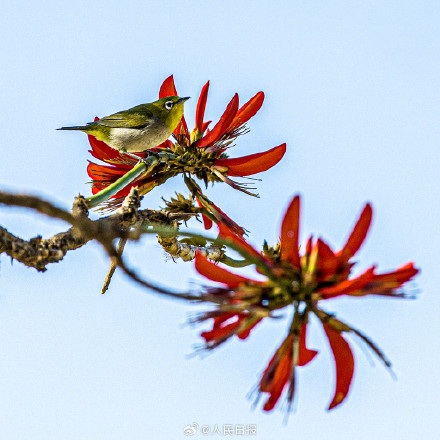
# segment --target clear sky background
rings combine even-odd
[[[438,1],[220,1],[140,1],[14,2],[5,0],[0,14],[1,189],[38,194],[68,209],[77,193],[90,195],[86,170],[89,145],[84,134],[54,131],[60,126],[81,124],[116,111],[156,99],[161,82],[173,72],[180,95],[194,97],[186,105],[187,118],[192,126],[198,93],[208,79],[212,80],[206,118],[216,120],[236,91],[243,102],[262,89],[267,96],[261,111],[250,122],[251,133],[238,140],[233,156],[251,154],[287,142],[286,157],[257,183],[261,199],[254,199],[223,185],[208,190],[208,196],[250,231],[249,241],[259,246],[265,238],[273,244],[278,237],[281,217],[292,195],[299,192],[303,195],[302,239],[314,231],[337,248],[341,246],[366,200],[374,203],[374,225],[358,257],[360,270],[376,262],[384,272],[412,260],[423,271],[410,288],[421,292],[415,301],[372,299],[335,300],[326,307],[371,336],[393,361],[396,382],[377,361],[373,367],[361,348],[353,342],[357,368],[348,401],[332,412],[326,412],[334,387],[334,365],[319,324],[310,331],[310,346],[320,350],[320,355],[299,374],[295,413],[284,426],[282,410],[266,415],[245,398],[286,333],[286,321],[266,322],[245,342],[233,340],[205,358],[189,358],[201,330],[183,325],[194,307],[163,299],[143,290],[117,272],[107,295],[98,294],[110,263],[98,245],[88,244],[42,274],[1,256],[0,285],[0,439],[180,439],[185,425],[256,425],[258,439],[431,439],[440,434],[439,405],[439,229],[440,7]],[[170,262],[152,237],[128,246],[126,255],[131,265],[153,279],[184,290],[201,281],[190,263]],[[41,233],[45,238],[66,229],[66,225],[27,211],[1,207],[0,224],[26,239]],[[178,177],[144,198],[143,207],[158,208],[162,200],[185,187]],[[222,438],[198,434],[195,438]]]

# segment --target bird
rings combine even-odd
[[[110,147],[123,153],[141,152],[152,149],[166,140],[176,128],[183,117],[184,103],[189,97],[168,96],[153,102],[136,106],[127,110],[121,111],[99,119],[82,126],[61,127],[57,130],[78,130],[93,136],[97,139],[104,142]]]

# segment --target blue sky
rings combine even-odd
[[[421,293],[416,301],[376,299],[336,300],[328,308],[372,337],[393,361],[397,382],[376,362],[373,368],[360,346],[353,343],[357,370],[348,400],[334,412],[326,413],[334,385],[334,366],[319,325],[310,332],[310,345],[320,350],[318,358],[300,373],[295,413],[285,426],[281,410],[268,415],[245,399],[285,333],[287,323],[278,321],[263,324],[246,342],[232,341],[205,358],[190,357],[201,329],[184,326],[188,314],[197,310],[147,293],[117,273],[106,296],[99,293],[109,262],[98,245],[88,244],[42,274],[0,257],[0,438],[5,439],[183,438],[184,425],[257,425],[257,438],[308,439],[433,438],[440,433],[437,411],[438,396],[439,284],[439,210],[440,6],[435,1],[301,2],[238,1],[208,2],[97,1],[91,2],[4,2],[0,19],[0,79],[2,154],[0,165],[0,188],[40,195],[68,209],[77,193],[90,194],[87,175],[88,143],[84,134],[55,131],[59,126],[80,124],[113,112],[156,99],[161,82],[173,72],[180,95],[194,97],[186,105],[187,118],[192,122],[198,93],[205,82],[211,80],[206,117],[216,120],[236,91],[243,102],[262,89],[267,97],[261,111],[250,122],[251,133],[240,139],[231,154],[240,157],[287,142],[286,157],[258,182],[259,200],[220,185],[208,190],[208,196],[250,231],[249,240],[256,245],[277,240],[282,213],[293,194],[302,193],[302,238],[316,232],[337,248],[342,245],[365,201],[373,202],[375,223],[359,255],[360,270],[375,262],[384,272],[412,260],[423,270],[413,287]],[[128,262],[156,281],[165,280],[172,287],[187,288],[201,280],[190,264],[169,262],[153,238],[146,238],[126,249]],[[49,236],[66,229],[66,225],[22,210],[1,207],[0,224],[22,237]],[[143,207],[158,208],[164,198],[185,187],[179,177],[144,198]],[[220,438],[199,433],[192,438]]]

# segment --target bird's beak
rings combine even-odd
[[[177,102],[177,104],[182,103],[188,100],[189,99],[191,98],[189,97],[184,97],[180,98]]]

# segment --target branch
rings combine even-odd
[[[224,257],[224,249],[220,246],[196,246],[191,244],[180,242],[178,241],[176,236],[158,235],[158,241],[166,252],[174,259],[180,258],[184,261],[190,261],[194,259],[197,250],[201,251],[207,258],[217,262],[221,261]]]
[[[137,190],[133,189],[124,201],[123,205],[115,214],[96,220],[89,220],[88,215],[88,208],[86,200],[81,196],[76,197],[73,205],[72,214],[56,206],[51,203],[34,196],[13,194],[0,192],[0,203],[9,206],[16,206],[27,207],[53,218],[61,219],[72,225],[70,229],[47,239],[38,236],[29,240],[24,240],[14,235],[0,225],[0,253],[5,253],[16,260],[39,271],[45,271],[48,264],[61,261],[68,251],[76,249],[93,239],[98,240],[108,252],[113,247],[112,243],[115,238],[125,238],[136,239],[140,234],[129,230],[133,228],[139,228],[143,225],[154,224],[164,224],[169,225],[179,220],[188,219],[188,214],[167,213],[162,211],[152,210],[139,210],[140,200]]]
[[[80,195],[75,199],[71,213],[37,197],[26,195],[18,195],[0,192],[0,204],[30,208],[53,218],[59,218],[71,224],[72,228],[49,239],[43,239],[39,236],[28,241],[18,238],[0,226],[0,253],[5,252],[14,259],[40,271],[45,271],[47,264],[60,261],[68,251],[78,248],[93,239],[99,242],[104,248],[114,264],[119,267],[135,282],[147,288],[170,297],[188,300],[200,301],[200,296],[187,293],[174,292],[143,279],[133,270],[127,267],[120,254],[113,245],[113,240],[117,238],[126,239],[137,239],[140,235],[140,227],[149,223],[174,224],[177,220],[188,219],[188,214],[180,214],[149,210],[138,211],[140,204],[140,198],[136,188],[132,188],[131,192],[126,198],[121,208],[113,215],[93,221],[87,217],[88,213],[87,201]],[[137,231],[130,232],[131,227],[137,227]]]

